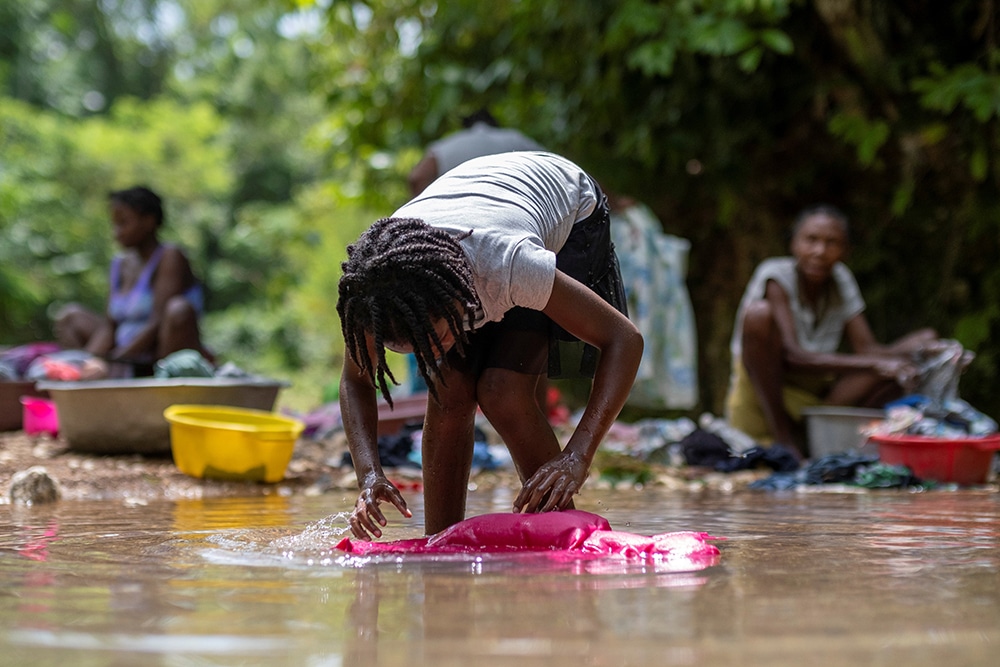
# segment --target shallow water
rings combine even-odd
[[[719,564],[696,572],[664,573],[638,564],[597,567],[512,558],[372,562],[331,557],[328,549],[346,528],[342,517],[330,516],[349,508],[352,496],[225,499],[139,505],[85,502],[28,508],[0,505],[0,665],[469,665],[858,665],[1000,665],[1000,495],[994,491],[834,494],[691,494],[651,490],[640,492],[587,491],[577,506],[606,516],[615,529],[645,534],[691,529],[723,537]],[[507,491],[470,494],[470,514],[507,510],[514,496]],[[392,539],[419,536],[419,523],[398,521],[386,533]],[[422,516],[419,494],[406,493],[418,521]]]

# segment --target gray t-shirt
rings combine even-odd
[[[495,127],[483,122],[477,122],[469,128],[451,134],[430,144],[427,149],[428,153],[434,156],[437,163],[438,175],[442,175],[451,169],[473,158],[512,151],[544,151],[543,147],[517,130]]]
[[[540,311],[548,303],[556,271],[556,254],[564,245],[574,224],[590,215],[596,207],[598,192],[592,179],[574,163],[555,154],[543,152],[513,152],[471,159],[436,180],[420,195],[397,210],[392,217],[418,218],[432,226],[459,235],[472,231],[461,243],[472,267],[475,288],[481,302],[482,312],[477,314],[475,327],[498,320],[515,305]]]
[[[800,298],[795,259],[791,256],[766,259],[757,268],[751,278],[741,300],[737,314],[735,328],[731,343],[731,352],[733,361],[740,359],[743,315],[750,302],[764,298],[767,282],[774,279],[788,295],[798,341],[801,347],[809,352],[824,353],[836,352],[840,345],[846,324],[865,309],[865,304],[854,276],[848,267],[839,261],[833,268],[833,277],[836,290],[824,311],[822,318],[817,321],[816,313],[807,307]]]

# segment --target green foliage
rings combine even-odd
[[[766,49],[786,56],[793,51],[792,41],[784,31],[770,24],[780,19],[787,13],[789,2],[721,2],[711,0],[657,4],[636,0],[630,0],[621,4],[612,14],[605,44],[609,49],[629,51],[627,61],[629,66],[649,76],[672,76],[679,55],[697,54],[715,57],[738,56],[739,68],[750,73],[758,67]],[[755,27],[760,21],[765,27]]]
[[[931,76],[916,79],[913,83],[913,90],[922,94],[921,102],[928,109],[949,113],[958,107],[962,107],[973,114],[977,122],[984,123],[992,118],[1000,116],[1000,75],[993,71],[985,70],[976,63],[964,63],[950,70],[936,63],[929,66]]]
[[[107,192],[137,183],[149,183],[166,198],[167,238],[191,240],[190,218],[197,216],[201,200],[217,197],[231,185],[224,167],[226,152],[213,145],[222,122],[208,106],[181,107],[166,100],[142,105],[124,99],[108,116],[77,120],[35,110],[15,101],[0,99],[0,149],[4,155],[0,183],[0,237],[5,256],[0,272],[7,284],[19,287],[21,316],[3,320],[0,339],[4,344],[49,336],[46,307],[76,300],[101,311],[106,295],[106,272],[113,250],[107,211]]]
[[[176,1],[143,0],[128,4],[36,0],[31,6],[0,4],[16,20],[0,28],[0,84],[10,95],[0,99],[0,217],[1,345],[51,337],[49,314],[64,301],[80,301],[99,311],[105,306],[108,262],[115,249],[108,228],[106,192],[142,181],[164,195],[168,220],[163,236],[185,247],[208,290],[207,341],[225,359],[286,377],[320,356],[326,374],[336,353],[339,327],[326,326],[324,342],[313,349],[312,313],[288,311],[298,289],[304,264],[320,265],[332,288],[338,266],[311,259],[330,215],[318,216],[297,209],[298,194],[323,188],[328,146],[317,123],[322,117],[322,98],[310,91],[311,68],[305,43],[316,34],[307,21],[302,32],[284,24],[290,6],[284,2]],[[90,89],[104,102],[90,117],[81,100]],[[154,13],[169,20],[149,22]],[[45,48],[45,58],[31,57]]]
[[[1000,359],[1000,250],[997,152],[1000,103],[995,3],[976,0],[872,2],[829,0],[515,0],[434,2],[430,0],[143,0],[93,3],[88,0],[0,0],[0,344],[48,337],[49,306],[73,299],[101,308],[112,245],[107,231],[106,190],[142,180],[164,193],[168,208],[167,236],[188,249],[209,290],[208,342],[245,367],[302,378],[311,387],[331,386],[343,350],[333,305],[344,247],[370,222],[406,201],[405,176],[430,141],[458,128],[460,119],[480,107],[589,169],[607,189],[648,202],[670,231],[693,242],[688,282],[699,326],[702,408],[719,412],[729,370],[727,344],[738,297],[755,263],[785,250],[785,229],[800,207],[827,200],[849,211],[857,246],[850,258],[866,296],[872,328],[885,340],[927,323],[973,347],[979,357],[962,381],[965,398],[988,412],[1000,412],[994,385]]]
[[[988,20],[992,4],[977,1],[870,3],[788,0],[581,1],[567,4],[543,0],[435,3],[396,0],[364,3],[334,2],[327,12],[329,36],[346,47],[325,57],[331,118],[338,144],[352,150],[337,165],[382,207],[425,143],[457,128],[457,119],[474,108],[488,107],[502,120],[584,165],[612,190],[649,202],[669,231],[692,240],[689,286],[698,318],[704,408],[720,411],[729,369],[726,347],[739,295],[754,265],[766,256],[785,253],[785,230],[798,209],[820,201],[834,202],[850,213],[857,242],[851,260],[869,302],[869,316],[878,336],[886,341],[916,326],[931,324],[947,335],[956,335],[956,323],[971,315],[994,335],[997,322],[985,306],[1000,299],[1000,288],[971,288],[982,274],[988,287],[1000,271],[997,227],[996,22]],[[990,384],[970,374],[963,390],[987,409],[1000,410]],[[970,338],[981,360],[990,358],[996,335]]]
[[[841,138],[847,143],[856,147],[858,160],[861,165],[866,166],[872,165],[879,150],[889,138],[890,130],[888,123],[881,119],[872,121],[862,116],[844,112],[839,112],[831,115],[829,122],[829,129],[832,134]]]
[[[595,458],[594,467],[599,473],[600,479],[614,485],[626,484],[636,486],[648,484],[655,479],[655,473],[650,465],[635,457],[624,454],[608,452],[601,450]]]

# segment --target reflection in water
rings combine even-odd
[[[52,519],[44,528],[29,525],[19,526],[19,530],[22,534],[20,544],[14,548],[21,555],[32,560],[43,561],[47,560],[49,543],[56,539],[58,534],[58,523]]]
[[[603,514],[615,528],[647,535],[689,529],[724,536],[720,564],[698,572],[669,573],[639,562],[577,561],[559,566],[530,555],[422,560],[350,558],[330,550],[347,529],[348,498],[269,497],[190,501],[133,507],[112,503],[65,503],[28,509],[0,505],[0,644],[6,665],[139,664],[467,665],[472,662],[495,665],[803,664],[994,664],[1000,637],[1000,493],[979,491],[921,493],[688,495],[647,490],[643,493],[590,492],[581,497],[580,508]],[[422,521],[419,498],[414,498],[415,521],[390,525],[391,539],[417,537]],[[469,512],[482,513],[509,506],[509,498],[472,493]]]

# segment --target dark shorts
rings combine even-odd
[[[593,378],[600,351],[570,334],[556,324],[542,312],[518,307],[508,312],[501,321],[487,324],[473,333],[464,360],[450,359],[449,363],[467,368],[478,374],[488,368],[501,368],[529,374],[547,374],[551,378]],[[564,246],[556,255],[556,268],[581,282],[622,313],[627,315],[626,299],[618,261],[610,235],[610,212],[606,196],[599,190],[599,203],[591,215],[575,224]]]

